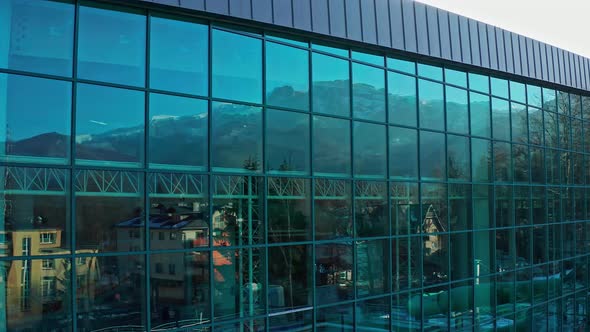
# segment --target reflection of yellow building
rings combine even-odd
[[[64,321],[72,320],[68,315],[71,305],[70,291],[72,282],[72,264],[68,258],[50,258],[42,259],[15,260],[3,263],[2,280],[6,282],[5,307],[8,330],[19,329],[20,326],[25,327],[37,326],[44,323],[41,319]],[[17,256],[30,256],[57,255],[70,254],[69,250],[62,247],[62,230],[54,228],[37,228],[20,230],[4,233],[2,247],[5,251],[3,255]],[[93,289],[99,273],[96,257],[77,257],[75,263],[76,283],[78,288]],[[76,250],[77,254],[91,253],[93,250]],[[93,291],[86,294],[94,294]],[[35,319],[39,321],[30,321]]]

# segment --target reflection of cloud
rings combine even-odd
[[[96,124],[102,125],[104,126],[109,125],[105,122],[104,122],[93,120],[89,120],[89,122]]]

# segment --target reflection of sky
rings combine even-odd
[[[273,89],[285,86],[291,86],[297,91],[308,91],[308,52],[306,51],[270,42],[266,44],[267,92],[272,92]]]

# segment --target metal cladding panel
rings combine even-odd
[[[502,29],[496,27],[495,29],[494,27],[495,33],[496,42],[497,50],[496,48],[497,53],[498,63],[498,69],[503,71],[507,71],[506,58],[506,53],[504,41],[504,34]]]
[[[522,36],[514,34],[516,36],[518,36],[518,43],[520,50],[518,54],[520,54],[521,64],[522,75],[525,76],[529,76],[529,72],[528,63],[527,53],[526,42],[524,36]]]
[[[441,57],[441,47],[439,31],[439,25],[437,11],[436,7],[426,6],[427,21],[428,31],[429,51],[429,55],[437,57]]]
[[[586,58],[583,58],[583,67],[584,85],[584,89],[589,90],[590,88],[590,70],[589,66],[590,60]]]
[[[392,45],[393,48],[401,49],[405,49],[404,40],[404,24],[403,17],[401,0],[389,0],[389,8],[390,26]]]
[[[152,2],[164,5],[176,6],[180,6],[179,0],[152,0]]]
[[[273,20],[274,24],[286,26],[293,26],[293,18],[292,5],[291,0],[273,0],[272,2],[273,16]]]
[[[481,58],[479,40],[478,26],[478,22],[474,20],[469,19],[469,32],[470,40],[471,56],[472,64],[479,66],[481,66]]]
[[[534,40],[533,41],[533,52],[535,68],[535,77],[538,79],[542,79],[542,70],[540,56],[540,46],[538,42]]]
[[[489,57],[490,63],[489,63],[491,68],[496,70],[499,68],[498,64],[497,49],[495,31],[495,27],[494,27],[490,25],[486,25],[486,33],[488,44]]]
[[[359,0],[345,0],[345,4],[347,30],[347,37],[353,40],[362,41],[361,15],[360,14],[360,5]]]
[[[462,63],[472,64],[471,55],[471,50],[469,32],[469,23],[467,17],[459,16],[460,37],[461,41]]]
[[[180,0],[179,6],[182,8],[190,9],[195,10],[205,10],[205,0]]]
[[[374,0],[361,0],[361,18],[362,28],[363,42],[373,44],[377,44],[377,33],[376,26],[375,13]]]
[[[426,16],[426,7],[424,4],[416,2],[414,5],[416,24],[416,34],[417,42],[418,50],[417,48],[418,53],[426,55],[430,55],[429,51],[428,36],[428,26]]]
[[[414,6],[414,2],[410,0],[402,0],[403,23],[404,39],[404,50],[411,52],[417,52],[416,34],[415,23]]]
[[[228,3],[227,1],[211,0],[205,0],[205,10],[208,12],[217,13],[215,14],[229,15],[229,10]]]
[[[489,50],[488,38],[487,33],[487,29],[486,24],[479,22],[478,23],[478,31],[480,51],[481,62],[481,66],[488,68],[490,67]]]
[[[293,11],[293,27],[297,29],[308,31],[312,31],[311,14],[311,4],[307,1],[292,1]]]
[[[518,35],[514,34],[515,33],[510,33],[512,46],[512,54],[514,61],[514,72],[518,74],[519,75],[524,75],[522,69],[522,60],[520,56],[521,50],[519,43],[519,40]]]
[[[461,39],[460,27],[459,22],[459,16],[453,13],[449,13],[449,24],[450,40],[451,46],[452,60],[459,62],[462,62]]]
[[[549,80],[551,82],[555,82],[557,81],[557,77],[555,68],[554,55],[552,48],[550,45],[546,45],[547,63],[548,61],[547,68],[548,68]]]
[[[382,46],[391,47],[390,21],[389,10],[389,4],[387,0],[375,0],[376,21],[377,33],[378,41],[377,39],[378,44]]]
[[[511,73],[515,73],[515,69],[513,52],[512,45],[512,36],[510,32],[505,30],[503,30],[504,42],[505,54],[507,71]]]
[[[565,64],[565,61],[562,50],[555,48],[557,54],[559,73],[559,80],[560,84],[566,84]]]
[[[344,0],[329,0],[328,5],[329,3],[330,27],[331,35],[339,37],[344,38],[346,37],[346,28],[345,5]]]
[[[561,49],[561,53],[563,57],[564,61],[564,68],[566,85],[572,85],[571,69],[570,64],[570,58],[567,53],[562,50]]]
[[[452,52],[450,36],[449,25],[449,17],[447,12],[439,10],[437,10],[438,22],[440,36],[440,40],[441,56],[446,59],[452,60]]]
[[[329,22],[328,0],[315,0],[311,2],[312,16],[312,27],[314,32],[330,35]]]
[[[251,5],[250,1],[254,2],[253,4],[261,1],[253,0],[248,0],[244,1],[238,0],[230,0],[229,5],[229,11],[231,16],[239,17],[246,19],[252,19]],[[271,21],[272,19],[272,13],[271,15]]]
[[[548,62],[545,44],[541,43],[539,43],[540,63],[542,71],[542,79],[545,80],[549,80]]]
[[[537,78],[536,77],[536,72],[534,56],[534,51],[533,46],[532,39],[528,38],[525,38],[526,44],[526,51],[527,49],[526,56],[527,54],[528,71],[529,77]]]

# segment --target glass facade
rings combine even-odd
[[[580,331],[588,328],[590,205],[590,94],[522,81],[517,77],[497,76],[335,45],[145,9],[121,7],[92,2],[0,0],[0,331],[447,331]]]

